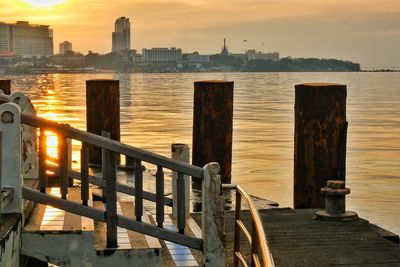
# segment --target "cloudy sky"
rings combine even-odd
[[[266,52],[277,51],[283,56],[336,58],[350,60],[361,63],[363,68],[400,68],[400,0],[152,0],[0,0],[0,21],[11,22],[18,20],[26,20],[38,24],[49,24],[54,29],[55,51],[58,51],[58,43],[65,40],[72,41],[74,50],[85,53],[89,50],[105,53],[111,51],[111,35],[116,17],[125,16],[131,19],[132,46],[140,52],[142,48],[159,47],[181,47],[184,52],[219,53],[224,36],[227,40],[230,52],[242,52],[246,49],[255,49]],[[33,6],[23,2],[32,2]]]

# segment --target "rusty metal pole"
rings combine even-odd
[[[211,162],[218,162],[221,168],[221,179],[222,183],[231,183],[232,147],[233,113],[234,81],[199,81],[194,83],[194,104],[193,127],[193,145],[192,164],[197,166],[202,167]],[[199,183],[193,179],[193,185],[196,189],[200,187]]]
[[[347,90],[346,85],[332,84],[314,84],[300,84],[295,86],[295,129],[294,152],[294,208],[321,208],[325,206],[324,198],[320,192],[321,188],[325,186],[328,179],[345,180],[345,171],[346,133],[347,129],[346,112],[346,102]]]
[[[6,95],[10,95],[11,93],[11,80],[7,79],[0,79],[0,89],[3,90]]]
[[[99,135],[104,131],[109,132],[112,140],[120,141],[120,103],[119,80],[95,79],[97,80],[86,80],[86,105],[87,109],[86,113],[87,125],[87,131]],[[89,149],[89,163],[99,165],[101,164],[101,149],[88,145]],[[120,161],[120,157],[118,154],[117,160],[118,164]]]

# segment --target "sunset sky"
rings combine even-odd
[[[240,53],[247,49],[255,49],[266,52],[277,51],[283,56],[336,58],[350,60],[361,63],[363,68],[400,68],[400,0],[156,0],[152,1],[142,0],[0,0],[0,21],[12,23],[18,20],[27,20],[33,23],[50,25],[54,30],[55,52],[58,52],[58,43],[65,40],[72,41],[74,50],[85,54],[90,50],[103,53],[111,51],[111,34],[116,19],[121,16],[129,17],[131,21],[132,46],[140,52],[142,48],[161,47],[180,47],[185,52],[216,53],[220,51],[224,36],[227,40],[230,52]]]

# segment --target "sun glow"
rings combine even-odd
[[[68,0],[20,0],[23,2],[33,7],[40,8],[50,7],[61,4],[65,3]]]

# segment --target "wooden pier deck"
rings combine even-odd
[[[314,266],[400,266],[400,245],[387,239],[396,239],[395,235],[383,237],[377,230],[376,226],[361,218],[352,222],[317,221],[312,218],[317,209],[300,209],[280,208],[259,210],[263,222],[264,228],[274,260],[276,266]],[[234,234],[234,212],[230,211],[225,213],[226,231],[226,258],[227,266],[231,266]],[[242,238],[241,249],[245,255],[249,256],[250,248],[244,238]],[[242,218],[248,228],[250,226],[250,216],[248,211],[242,211]],[[200,215],[192,215],[196,220],[200,221]]]

